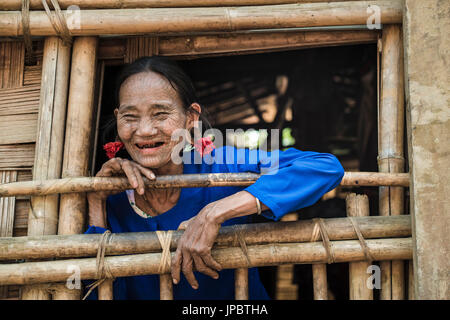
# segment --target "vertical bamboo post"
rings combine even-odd
[[[249,299],[248,278],[248,268],[238,268],[236,269],[235,270],[235,300],[247,300]]]
[[[404,172],[404,154],[403,150],[404,144],[403,136],[404,130],[404,100],[403,47],[401,25],[386,25],[383,30],[382,45],[381,78],[381,95],[379,107],[379,119],[378,164],[380,172]],[[404,265],[402,261],[380,262],[382,278],[380,299],[404,299]],[[379,209],[380,215],[399,215],[404,213],[404,187],[379,187]]]
[[[373,300],[373,289],[368,288],[367,283],[368,273],[367,275],[367,270],[371,263],[369,262],[364,261],[360,262],[353,262],[349,263],[349,278],[350,300]],[[350,217],[369,216],[369,201],[367,195],[359,195],[352,193],[346,197],[346,203],[347,215]]]
[[[105,279],[103,283],[98,286],[98,300],[113,300],[113,280],[111,279]]]
[[[87,176],[91,147],[91,134],[93,119],[93,106],[95,82],[96,60],[98,37],[80,37],[75,39],[73,46],[72,62],[69,95],[65,143],[62,176],[64,177]],[[84,227],[86,203],[85,194],[81,193],[61,195],[60,214],[58,229],[58,234],[65,235],[82,233]],[[72,295],[67,294],[65,299],[80,299],[82,293],[77,289],[73,289]],[[55,298],[58,299],[58,289],[55,294]],[[107,286],[111,282],[105,282]]]
[[[33,172],[33,180],[40,180],[60,178],[63,154],[64,133],[67,97],[68,80],[70,61],[70,47],[64,45],[58,37],[46,37],[44,45],[44,50],[40,96],[35,157]],[[59,195],[54,195],[30,197],[31,202],[28,220],[28,236],[57,234]],[[50,299],[48,291],[36,286],[23,286],[21,298],[25,300]]]
[[[172,279],[170,274],[161,274],[160,277],[160,300],[173,300],[173,290]]]
[[[408,263],[408,300],[415,300],[414,281],[414,277],[413,260],[409,260]]]
[[[312,267],[313,282],[314,300],[328,300],[328,290],[326,264],[313,264]]]

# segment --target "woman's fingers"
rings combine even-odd
[[[140,172],[146,177],[150,180],[154,180],[156,177],[152,170],[149,169],[142,166],[138,164],[136,165]]]
[[[210,251],[209,253],[205,254],[201,256],[202,259],[209,268],[219,271],[223,270],[222,269],[221,265],[216,261],[212,258]]]
[[[193,270],[193,259],[191,255],[188,251],[183,251],[182,254],[183,256],[181,269],[188,282],[192,287],[194,289],[198,289],[198,283],[194,275]]]
[[[215,271],[206,265],[200,256],[196,254],[194,254],[192,255],[195,265],[195,269],[200,272],[205,274],[213,278],[213,279],[217,279],[219,278],[219,274]]]
[[[143,195],[145,191],[145,185],[143,179],[141,175],[141,171],[136,167],[133,167],[135,174],[136,177],[138,182],[138,187],[136,188],[138,193],[138,194]]]
[[[104,163],[101,169],[97,174],[96,176],[110,176],[116,173],[118,173],[122,171],[121,162],[124,161],[120,158],[114,158]]]
[[[122,169],[125,174],[127,177],[133,189],[137,189],[139,185],[138,180],[137,176],[136,178],[136,173],[134,169],[134,168],[130,162],[131,161],[124,160],[122,163]]]

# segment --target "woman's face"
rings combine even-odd
[[[145,167],[154,168],[160,168],[170,162],[172,150],[179,141],[171,141],[172,134],[175,130],[184,128],[189,130],[193,126],[193,121],[198,120],[198,115],[192,112],[185,112],[179,95],[164,76],[154,72],[142,72],[131,76],[123,82],[120,88],[119,97],[120,103],[119,108],[114,111],[117,121],[118,134],[133,160]],[[195,108],[199,108],[198,104],[193,104]]]

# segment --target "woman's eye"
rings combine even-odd
[[[137,116],[130,114],[126,114],[122,116],[124,119],[129,120],[133,120],[137,119]]]
[[[169,114],[166,112],[159,112],[154,115],[156,116],[166,116]]]

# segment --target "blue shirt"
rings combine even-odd
[[[216,149],[202,159],[196,151],[183,154],[183,174],[248,172],[261,173],[262,175],[255,183],[247,187],[218,187],[182,188],[177,204],[166,212],[152,218],[144,218],[137,214],[131,206],[125,192],[108,197],[106,206],[109,229],[112,233],[153,231],[160,230],[176,230],[180,223],[194,216],[208,204],[243,190],[247,191],[256,197],[270,209],[261,213],[266,217],[276,221],[286,214],[314,204],[327,192],[335,188],[340,182],[344,174],[344,170],[336,157],[330,154],[299,150],[292,148],[285,151],[261,152],[257,150],[241,149],[227,146]],[[173,286],[174,299],[234,299],[234,270],[221,270],[218,281],[198,272],[194,273],[200,286],[196,291],[190,286],[182,273],[179,284]],[[154,275],[137,276],[117,278],[114,282],[114,299],[159,299],[159,275]],[[268,296],[259,278],[257,268],[249,268],[249,299],[268,299]],[[250,216],[229,219],[221,226],[247,223]],[[85,233],[103,233],[105,229],[91,225]],[[96,299],[97,295],[95,289],[88,299]]]

